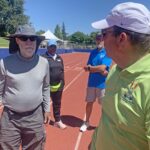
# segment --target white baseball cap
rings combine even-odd
[[[150,11],[142,4],[130,2],[125,2],[127,3],[121,3],[115,6],[110,12],[105,19],[98,21],[92,23],[92,27],[96,29],[105,29],[111,27],[115,25],[131,31],[138,32],[136,33],[150,34]]]

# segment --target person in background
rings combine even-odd
[[[40,43],[45,37],[36,35],[34,28],[28,25],[22,25],[17,28],[16,33],[7,37],[10,41],[9,49],[12,54],[7,57],[0,60],[0,107],[4,106],[4,107],[0,121],[0,150],[19,150],[20,146],[25,150],[44,150],[45,139],[46,139],[44,123],[47,124],[50,120],[50,116],[49,79],[49,66],[48,61],[44,58],[36,54],[37,49]]]
[[[85,71],[89,72],[88,85],[87,89],[86,102],[86,116],[85,120],[80,128],[80,131],[84,132],[85,131],[89,128],[90,125],[89,122],[93,107],[94,102],[95,102],[97,98],[99,103],[101,106],[101,100],[105,94],[105,81],[109,70],[112,63],[112,59],[108,57],[104,48],[104,44],[102,35],[99,33],[98,33],[95,40],[96,42],[96,49],[92,50],[91,52],[86,66],[84,67]]]
[[[55,121],[54,126],[55,126],[61,129],[65,129],[67,126],[62,122],[61,117],[61,103],[63,91],[65,82],[64,77],[64,65],[63,60],[60,55],[59,56],[56,52],[57,48],[57,41],[55,40],[49,40],[47,44],[47,50],[45,54],[42,56],[44,57],[48,60],[49,64],[50,78],[50,94],[52,101],[53,109],[53,113]]]
[[[149,81],[150,83],[150,11],[142,4],[130,2],[125,3],[121,3],[115,6],[110,12],[106,19],[101,20],[97,22],[92,23],[93,27],[102,31],[104,41],[104,45],[106,49],[108,56],[114,60],[116,64],[111,70],[107,78],[106,85],[106,91],[105,96],[102,102],[102,115],[101,120],[98,127],[95,131],[93,135],[91,146],[91,150],[150,150],[150,86]]]

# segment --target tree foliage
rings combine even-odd
[[[57,37],[63,40],[67,40],[67,35],[64,22],[62,24],[62,26],[61,26],[57,24],[55,28],[54,33]]]
[[[35,33],[38,35],[40,35],[45,33],[45,31],[44,30],[40,30]]]
[[[7,34],[11,34],[15,32],[17,26],[20,25],[25,24],[29,24],[29,17],[24,14],[24,9],[23,7],[25,0],[0,0],[0,36],[4,36]],[[82,32],[78,31],[72,34],[73,35],[68,35],[66,31],[65,23],[63,22],[61,26],[57,24],[55,28],[54,33],[57,37],[64,40],[68,40],[72,42],[72,43],[89,45],[90,44],[95,44],[95,40],[96,32],[89,33],[91,34],[89,35],[85,34]],[[36,34],[40,35],[45,32],[43,30],[39,30]]]
[[[54,33],[57,37],[63,40],[67,40],[71,42],[72,43],[88,46],[89,45],[94,45],[95,43],[95,39],[97,32],[93,32],[88,35],[89,34],[85,34],[82,32],[78,31],[70,35],[67,35],[65,25],[63,21],[62,26],[62,28],[58,23],[55,28]]]
[[[57,24],[55,29],[54,33],[58,38],[63,39],[61,27]]]
[[[86,36],[83,32],[78,32],[80,31],[73,33],[70,37],[70,41],[75,43],[79,43],[80,44],[85,42]]]
[[[14,33],[16,28],[18,25],[27,24],[29,23],[29,17],[25,15],[24,14],[24,10],[23,6],[24,4],[24,0],[0,0],[0,17],[1,15],[0,24],[0,35],[2,36],[8,33],[9,34]]]
[[[63,21],[62,28],[62,36],[63,40],[67,40],[67,35],[64,22]]]

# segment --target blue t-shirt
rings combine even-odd
[[[90,66],[106,65],[107,67],[107,71],[109,71],[110,66],[112,62],[112,59],[107,56],[106,51],[104,48],[100,50],[98,50],[97,48],[93,50],[92,51],[90,54],[89,59],[87,63],[88,64],[92,65]],[[88,87],[92,87],[101,88],[101,89],[105,88],[105,84],[106,76],[104,76],[100,73],[96,72],[97,73],[90,73],[89,76],[88,83]]]

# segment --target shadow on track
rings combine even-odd
[[[67,126],[74,127],[79,127],[80,128],[83,122],[83,120],[77,117],[70,115],[62,115],[61,118],[63,123],[67,125]],[[91,126],[87,129],[89,130],[93,130],[97,127],[94,126]],[[50,125],[54,126],[52,125],[54,125],[54,121],[51,120],[50,123]]]

